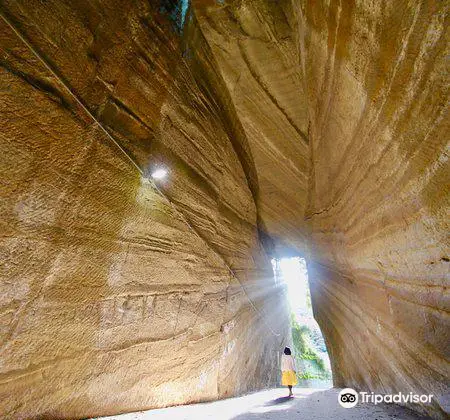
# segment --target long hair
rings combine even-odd
[[[285,355],[291,355],[291,351],[289,347],[285,347],[284,352]]]

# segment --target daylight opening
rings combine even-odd
[[[293,351],[297,366],[299,386],[317,388],[332,387],[332,376],[330,362],[323,336],[319,326],[313,316],[306,261],[299,257],[289,257],[291,258],[272,259],[272,264],[276,281],[285,283],[287,290],[287,295],[290,308]]]
[[[160,0],[160,12],[167,15],[174,25],[174,27],[177,31],[181,33],[183,29],[186,19],[187,14],[189,7],[190,0]]]

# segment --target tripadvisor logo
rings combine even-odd
[[[342,390],[341,390],[338,397],[338,401],[341,406],[345,408],[351,408],[355,406],[358,402],[358,393],[354,390],[350,388],[346,388]]]
[[[341,390],[338,397],[338,401],[341,406],[345,408],[352,408],[356,406],[359,400],[362,403],[372,403],[376,405],[380,403],[431,403],[433,395],[418,395],[410,393],[404,394],[400,392],[396,394],[389,394],[383,395],[379,394],[364,392],[359,393],[353,389],[349,388]]]

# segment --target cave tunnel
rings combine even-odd
[[[311,305],[329,355],[334,387],[319,394],[329,402],[318,405],[316,419],[383,418],[371,401],[348,410],[342,403],[342,389],[385,396],[399,393],[412,398],[383,405],[385,410],[406,410],[396,417],[447,419],[450,412],[449,379],[449,219],[448,110],[449,2],[445,0],[322,0],[45,0],[1,0],[0,166],[1,170],[0,417],[10,419],[80,419],[155,409],[191,410],[200,402],[220,403],[216,418],[262,418],[273,414],[298,418],[303,402],[320,400],[299,386],[292,400],[262,405],[252,413],[223,416],[240,402],[280,388],[282,351],[295,345],[285,285],[275,277],[271,260],[302,257],[307,265]],[[412,396],[431,395],[428,400],[413,400]]]

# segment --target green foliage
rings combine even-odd
[[[182,32],[186,16],[187,11],[189,6],[189,0],[160,0],[159,11],[163,14],[165,14],[174,25],[174,28],[180,33]]]
[[[331,374],[326,367],[323,360],[320,357],[312,344],[314,333],[305,325],[300,326],[296,320],[294,314],[291,314],[291,319],[292,335],[294,347],[294,351],[298,364],[309,366],[312,370],[305,369],[297,375],[301,379],[331,379]],[[303,359],[304,363],[300,363]]]
[[[302,373],[298,373],[297,375],[299,379],[325,379],[321,377],[322,376],[312,374],[309,372],[300,372]]]

